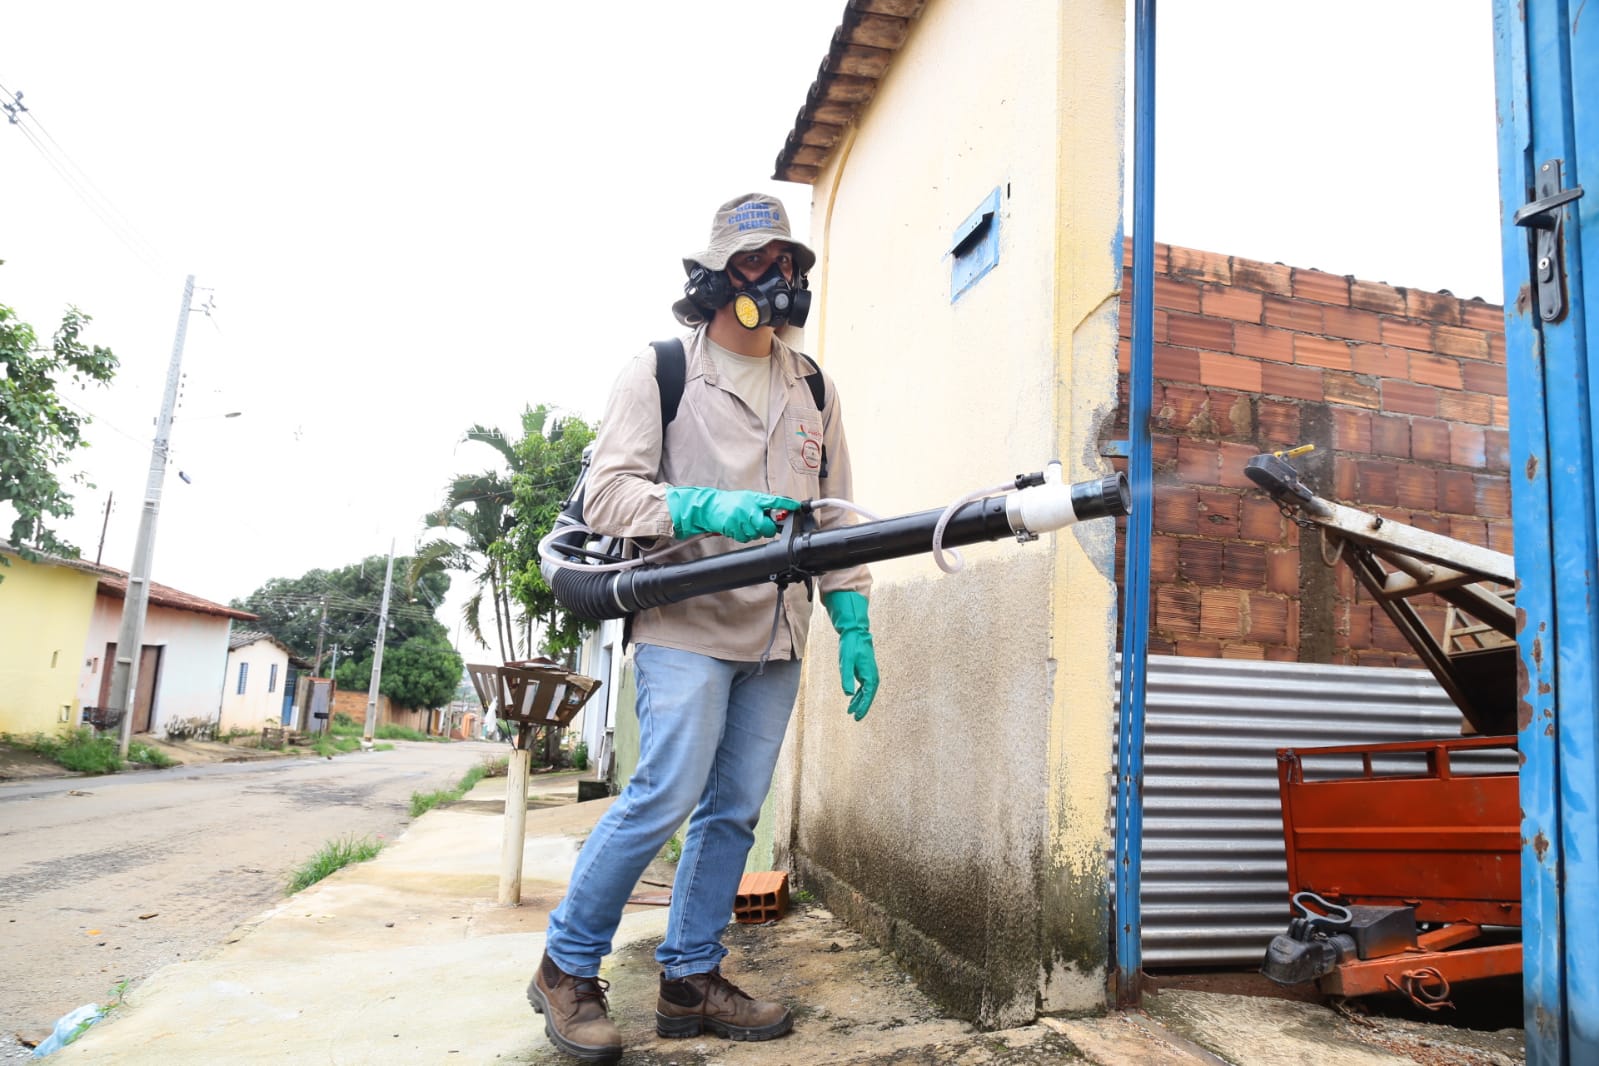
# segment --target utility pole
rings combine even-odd
[[[394,554],[394,542],[391,538],[391,546],[386,569],[384,589],[381,602],[374,661],[369,686],[369,697],[362,746],[370,749],[373,744],[376,724],[383,655],[387,629]]]
[[[185,282],[161,410],[151,451],[151,459],[144,502],[136,542],[133,566],[129,571],[113,669],[110,697],[112,707],[122,712],[119,730],[118,752],[125,757],[129,748],[137,689],[138,671],[148,599],[154,540],[165,469],[168,459],[172,423],[181,373],[182,356],[195,279],[189,274]]]
[[[321,611],[317,633],[317,639],[315,656],[314,675],[320,677],[320,670],[323,652],[323,645],[326,626],[326,614],[327,608],[326,597],[324,596],[321,603]]]
[[[95,562],[97,566],[100,564],[114,496],[114,492],[109,491],[104,511],[102,529],[98,544]]]

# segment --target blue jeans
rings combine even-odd
[[[654,645],[639,645],[635,654],[641,759],[630,781],[597,824],[581,849],[564,899],[550,915],[545,949],[558,967],[575,976],[597,976],[602,958],[609,953],[625,902],[649,863],[683,822],[692,814],[675,877],[666,936],[656,955],[669,980],[714,969],[727,954],[719,936],[731,918],[738,887],[798,689],[801,668],[799,660],[768,661],[760,674],[754,662],[732,662]]]

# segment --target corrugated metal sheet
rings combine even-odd
[[[1427,671],[1150,656],[1147,676],[1141,909],[1143,965],[1147,969],[1185,969],[1228,966],[1257,966],[1271,937],[1284,931],[1289,914],[1276,759],[1276,749],[1459,736],[1461,715]],[[1513,754],[1478,762],[1477,769],[1513,767]]]

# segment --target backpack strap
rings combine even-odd
[[[686,373],[686,357],[682,341],[678,337],[652,343],[657,358],[656,375],[660,396],[661,423],[663,428],[675,419],[685,385]]]
[[[681,338],[652,342],[651,347],[656,351],[656,376],[660,397],[661,422],[663,429],[674,420],[684,391],[686,378],[686,355]],[[825,381],[819,366],[807,353],[799,352],[799,356],[810,369],[803,377],[809,388],[818,412],[825,412]],[[823,478],[828,477],[828,463],[824,445],[822,452],[819,475]]]

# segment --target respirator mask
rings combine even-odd
[[[802,327],[807,317],[811,298],[803,275],[798,276],[797,283],[791,282],[784,276],[780,265],[774,262],[762,276],[753,282],[745,281],[745,287],[734,291],[732,297],[733,311],[738,322],[746,329],[754,330],[766,325],[778,328],[787,325]]]

